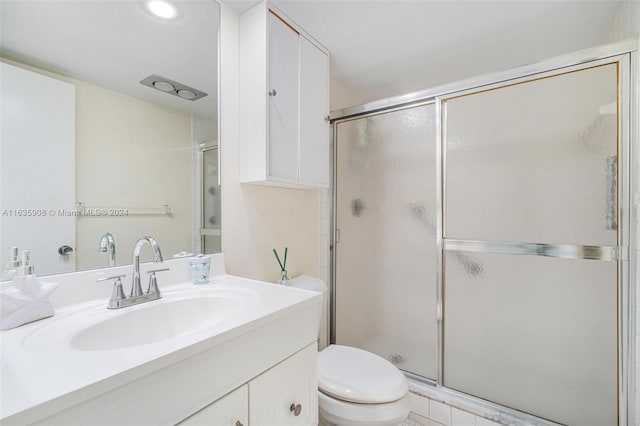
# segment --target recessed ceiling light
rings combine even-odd
[[[145,2],[146,9],[152,14],[157,17],[168,20],[176,18],[178,15],[178,11],[176,7],[171,3],[167,1],[161,0],[150,0]]]
[[[174,91],[175,89],[174,85],[168,82],[164,81],[155,81],[152,83],[155,88],[162,91],[169,92]]]
[[[192,100],[196,98],[197,96],[197,94],[191,90],[185,89],[181,89],[177,91],[178,96],[185,99]]]
[[[140,81],[141,84],[181,98],[190,101],[194,101],[207,96],[207,93],[173,80],[157,75],[153,74]]]

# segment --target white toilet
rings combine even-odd
[[[331,345],[318,353],[318,386],[320,426],[342,425],[383,426],[399,425],[409,415],[409,394],[407,380],[397,367],[378,355],[356,348],[339,345]],[[326,293],[326,286],[321,280],[308,276],[301,276],[291,280],[292,287]]]

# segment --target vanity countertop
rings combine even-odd
[[[224,343],[301,309],[317,308],[319,319],[322,294],[228,275],[220,275],[213,278],[209,284],[198,286],[188,283],[161,287],[163,299],[117,310],[108,310],[104,298],[58,307],[55,316],[0,333],[1,357],[0,421],[22,419],[39,419],[132,381],[213,347]],[[106,339],[103,348],[101,337],[97,334],[93,342],[78,344],[78,334],[93,329],[99,335],[103,322],[128,313],[131,319],[144,318],[144,310],[155,304],[170,303],[186,298],[210,297],[221,295],[233,299],[236,307],[240,306],[240,311],[177,335],[168,329],[170,338],[156,338],[142,344],[129,345],[125,342],[119,347],[110,347],[108,342],[115,339]],[[125,336],[137,327],[141,328],[154,326],[142,321],[131,321],[131,325],[123,322],[121,333]],[[130,315],[139,310],[141,315]]]

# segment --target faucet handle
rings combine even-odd
[[[112,295],[109,301],[109,307],[113,306],[118,305],[118,303],[126,298],[124,293],[121,278],[126,277],[126,273],[121,275],[117,275],[109,277],[101,278],[97,279],[96,282],[100,282],[114,280],[114,284],[113,288]]]
[[[149,282],[147,290],[145,294],[153,294],[157,293],[159,296],[160,292],[158,288],[157,283],[156,273],[158,272],[162,272],[170,270],[170,268],[161,268],[163,269],[159,269],[147,271],[147,273],[149,276]]]

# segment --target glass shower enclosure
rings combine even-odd
[[[624,256],[628,247],[629,167],[625,94],[628,54],[522,77],[487,86],[432,97],[410,105],[395,106],[334,121],[334,220],[335,226],[333,315],[333,342],[371,350],[427,382],[543,420],[567,424],[618,424],[620,410],[619,399],[624,390],[620,356],[627,346],[622,337],[628,325],[624,317],[628,264]]]

